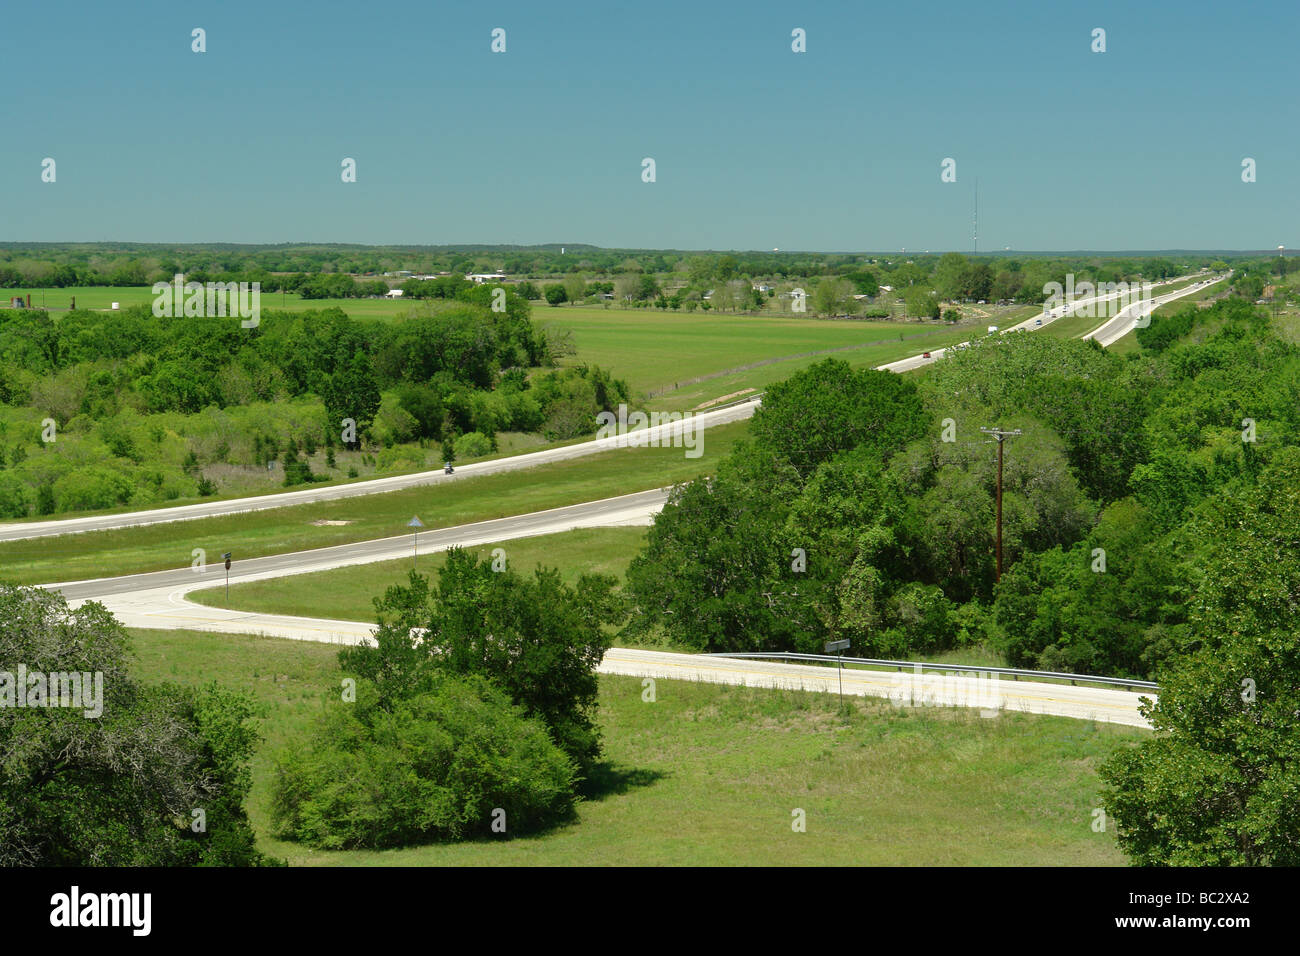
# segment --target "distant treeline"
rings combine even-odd
[[[261,280],[267,292],[280,287],[271,285],[271,274],[316,276],[351,275],[379,277],[386,273],[438,274],[500,271],[512,276],[540,278],[576,273],[611,276],[627,273],[678,274],[689,279],[726,281],[741,276],[782,278],[844,276],[866,269],[878,277],[903,270],[901,285],[913,284],[912,267],[925,277],[933,274],[941,258],[940,254],[886,254],[755,251],[711,253],[652,250],[599,249],[591,246],[552,247],[357,247],[322,245],[285,246],[101,244],[0,244],[0,287],[139,286],[170,278],[179,271],[198,281]],[[973,255],[970,261],[986,266],[994,276],[1032,271],[1095,272],[1100,279],[1114,281],[1140,273],[1148,279],[1227,262],[1218,255],[1141,256]]]

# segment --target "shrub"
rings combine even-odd
[[[570,817],[574,804],[575,769],[572,761],[552,742],[542,721],[529,717],[483,676],[439,675],[424,692],[391,703],[390,710],[378,706],[373,685],[361,682],[357,704],[335,704],[322,716],[307,747],[290,750],[280,759],[272,802],[272,819],[279,835],[327,849],[388,847],[490,834],[495,811],[502,810],[508,833],[528,833]]]
[[[455,439],[455,451],[457,458],[462,459],[480,458],[492,452],[491,440],[481,433],[476,431],[467,433]]]

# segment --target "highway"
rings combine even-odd
[[[1221,281],[1226,275],[1212,279],[1196,282],[1189,286],[1154,298],[1146,303],[1138,302],[1124,309],[1102,327],[1109,330],[1103,339],[1100,328],[1081,337],[1085,340],[1097,336],[1103,346],[1109,346],[1132,330],[1139,310],[1147,305],[1146,316],[1159,305],[1196,292],[1206,285]],[[1032,331],[1043,328],[1084,308],[1104,304],[1118,299],[1123,293],[1112,293],[1078,299],[1040,315],[1034,316],[1006,329],[1000,329],[998,335],[1018,331]],[[970,342],[962,343],[931,351],[929,359],[923,355],[910,357],[878,368],[901,373],[922,367],[943,358],[947,352],[966,348]],[[1183,277],[1152,284],[1154,288],[1182,281],[1189,277]]]
[[[359,622],[240,611],[195,604],[185,596],[195,590],[222,586],[224,567],[214,563],[199,571],[190,568],[45,586],[59,591],[75,606],[90,600],[99,601],[128,628],[185,629],[353,645],[369,640],[374,625]],[[844,694],[887,698],[900,706],[968,706],[992,717],[1000,710],[1047,714],[1135,726],[1147,726],[1137,709],[1142,695],[1127,691],[1042,682],[997,680],[971,676],[846,669],[843,676]],[[840,680],[833,668],[752,660],[731,660],[687,654],[616,647],[608,652],[598,669],[601,673],[825,692],[837,692]],[[419,553],[426,554],[456,545],[471,546],[586,527],[649,524],[667,499],[667,490],[655,490],[524,515],[419,533]],[[412,535],[242,561],[233,566],[229,581],[233,584],[414,556]]]
[[[450,476],[440,469],[326,487],[123,513],[23,523],[0,524],[0,542],[192,520],[384,493],[480,476],[519,470],[603,452],[634,443],[630,436],[612,436],[565,446],[493,460],[457,466]],[[689,428],[702,429],[749,418],[753,414],[755,402],[746,402],[697,414],[690,423]],[[635,431],[636,443],[666,445],[687,426],[681,421]]]
[[[1140,322],[1148,324],[1152,312],[1163,304],[1222,281],[1226,275],[1194,283],[1190,288],[1130,304],[1102,326],[1083,336],[1084,340],[1095,339],[1104,347],[1108,347],[1132,332]]]
[[[89,600],[101,601],[126,627],[186,629],[346,644],[366,642],[374,626],[360,622],[249,612],[202,606],[186,599],[189,592],[221,585],[227,579],[221,564],[43,586],[62,593],[74,606]],[[455,545],[472,546],[581,528],[649,524],[668,498],[666,488],[522,515],[326,548],[243,560],[233,567],[229,580],[234,584],[408,557],[444,550]],[[1050,682],[993,680],[980,677],[848,669],[843,674],[843,693],[887,698],[902,706],[971,706],[988,716],[1009,709],[1143,727],[1148,726],[1137,710],[1142,694],[1118,689],[1082,687]],[[612,437],[506,459],[464,466],[451,477],[436,471],[297,492],[126,514],[0,526],[0,541],[183,520],[391,491],[478,474],[491,474],[603,451],[627,440]],[[839,675],[832,669],[810,665],[719,658],[617,647],[608,652],[599,669],[602,673],[832,692],[839,688]],[[1158,305],[1190,294],[1223,278],[1218,276],[1128,307],[1087,335],[1107,346],[1123,337]],[[1095,296],[1018,324],[1005,332],[1042,327],[1078,309],[1117,297]],[[702,427],[752,416],[756,401],[700,414]],[[901,372],[938,360],[946,350],[935,350],[928,359],[920,355],[882,366],[882,370]],[[648,429],[649,438],[670,438],[681,422]]]
[[[271,494],[106,515],[0,524],[0,542],[192,520],[397,491],[472,477],[508,472],[600,453],[628,444],[628,437],[611,436],[546,450],[460,466],[449,476],[440,469],[325,487],[314,487]],[[750,418],[759,404],[757,398],[714,410],[696,413],[689,427],[702,429]],[[1118,293],[1079,299],[1043,316],[1032,317],[1006,331],[1042,328],[1074,311],[1117,298]],[[636,431],[639,442],[667,444],[687,426],[680,421]],[[881,371],[904,372],[927,365],[943,357],[949,349],[935,349],[928,358],[920,354],[877,367]],[[1126,318],[1118,317],[1094,333],[1105,346],[1123,337],[1126,322],[1130,331],[1137,315],[1129,310]],[[1157,298],[1156,305],[1197,291],[1204,282]],[[963,343],[948,348],[961,348],[969,343]],[[1034,324],[1041,317],[1043,326]]]

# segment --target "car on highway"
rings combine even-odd
[[[1035,320],[1035,325],[1038,326],[1042,326],[1043,322],[1044,321],[1040,318],[1039,318]]]
[[[927,351],[923,353],[922,358],[926,359],[930,359],[931,357],[931,352]]]

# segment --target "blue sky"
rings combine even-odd
[[[11,2],[6,7],[0,115],[0,241],[484,243],[590,242],[601,246],[680,249],[970,250],[975,179],[980,191],[980,249],[1042,250],[1297,247],[1300,242],[1300,134],[1294,111],[1299,3],[1044,2],[788,3],[510,3],[174,2]],[[357,183],[340,182],[342,158],[357,160]],[[207,30],[207,53],[190,52],[193,27]],[[944,157],[957,160],[957,183],[939,181]],[[506,29],[506,53],[489,51],[494,27]],[[807,53],[791,52],[791,29],[807,32]],[[1095,26],[1106,29],[1107,52],[1090,52]],[[641,182],[642,158],[656,160],[657,182]],[[39,179],[45,156],[57,161],[57,182]],[[1257,182],[1240,181],[1245,156],[1257,161]]]

